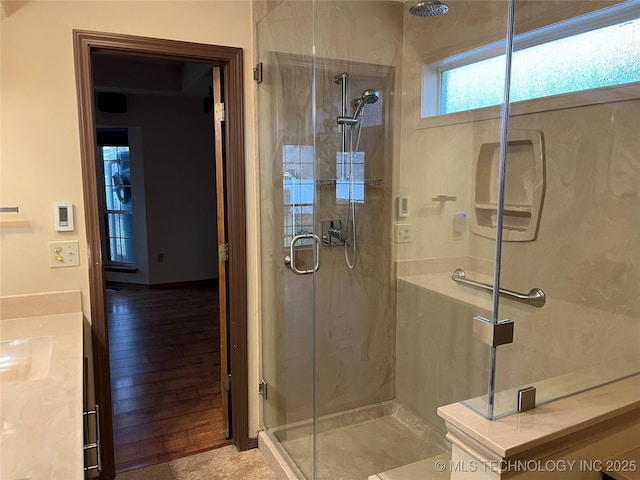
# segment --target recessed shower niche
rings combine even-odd
[[[503,241],[535,241],[540,219],[545,188],[545,162],[542,132],[533,130],[511,130],[507,146],[503,232]],[[477,157],[474,190],[474,215],[472,215],[471,230],[475,234],[492,239],[496,239],[499,164],[500,158],[500,141],[482,143]]]

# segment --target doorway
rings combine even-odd
[[[90,262],[89,273],[91,300],[92,338],[96,403],[101,406],[99,423],[101,432],[102,460],[101,478],[115,478],[114,448],[108,322],[106,311],[105,249],[101,243],[105,226],[99,202],[98,167],[96,156],[96,113],[94,102],[91,56],[96,54],[137,56],[213,65],[219,67],[220,78],[217,84],[226,88],[213,89],[220,99],[213,101],[224,105],[225,117],[216,117],[216,160],[218,208],[218,237],[219,243],[228,245],[228,256],[219,258],[220,343],[230,345],[228,355],[221,354],[223,376],[233,375],[229,409],[233,413],[229,427],[231,441],[240,451],[249,447],[248,426],[246,314],[246,266],[244,176],[244,151],[242,69],[242,49],[130,36],[79,31],[74,31],[74,39],[79,110],[86,224]],[[211,205],[212,215],[216,215],[215,208]]]

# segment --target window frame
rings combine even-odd
[[[103,261],[106,269],[122,269],[135,272],[137,268],[137,261],[135,253],[135,232],[133,232],[132,241],[134,248],[134,260],[130,262],[111,260],[110,238],[111,238],[108,219],[109,214],[124,215],[129,215],[133,226],[134,224],[133,208],[130,210],[116,210],[107,208],[106,199],[107,187],[105,183],[105,161],[103,151],[104,147],[113,147],[117,148],[124,147],[128,149],[130,156],[131,152],[130,143],[128,139],[128,129],[121,127],[107,128],[97,127],[98,150],[96,158],[99,164],[98,169],[100,173],[100,196],[99,203],[104,231],[103,238],[103,251],[105,254]],[[128,185],[131,190],[133,185]],[[102,136],[105,140],[100,140]]]
[[[505,54],[506,42],[502,40],[464,52],[423,66],[422,75],[420,116],[421,120],[464,114],[471,112],[483,110],[487,112],[500,108],[501,104],[482,107],[457,112],[441,113],[442,79],[443,72],[469,65]],[[608,8],[599,10],[514,36],[514,52],[535,46],[606,27],[638,19],[640,18],[640,1],[632,0]],[[519,104],[572,96],[577,94],[623,88],[638,85],[640,82],[614,85],[600,88],[581,90],[555,95],[532,98],[512,103]],[[638,98],[634,88],[629,88],[633,98]],[[495,114],[488,115],[481,115],[481,119],[493,118]],[[541,111],[535,108],[530,111]]]

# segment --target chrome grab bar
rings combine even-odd
[[[546,296],[543,290],[539,288],[533,288],[526,294],[524,294],[501,288],[499,290],[499,294],[508,298],[540,308],[544,306],[546,301]],[[483,283],[468,279],[464,270],[458,267],[453,273],[451,278],[455,282],[464,285],[485,290],[491,292],[495,291],[493,285]]]
[[[320,245],[321,241],[318,235],[312,234],[303,234],[294,236],[290,244],[290,254],[285,257],[285,264],[296,274],[301,275],[313,273],[319,269],[320,263]],[[296,253],[295,244],[299,241],[305,239],[313,239],[315,246],[315,263],[313,269],[301,270],[297,269],[296,264]]]

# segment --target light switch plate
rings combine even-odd
[[[394,224],[394,236],[396,244],[403,243],[413,243],[413,238],[412,225],[410,224]]]
[[[65,241],[49,242],[49,259],[51,268],[69,267],[74,266],[79,266],[79,244],[77,240]]]

